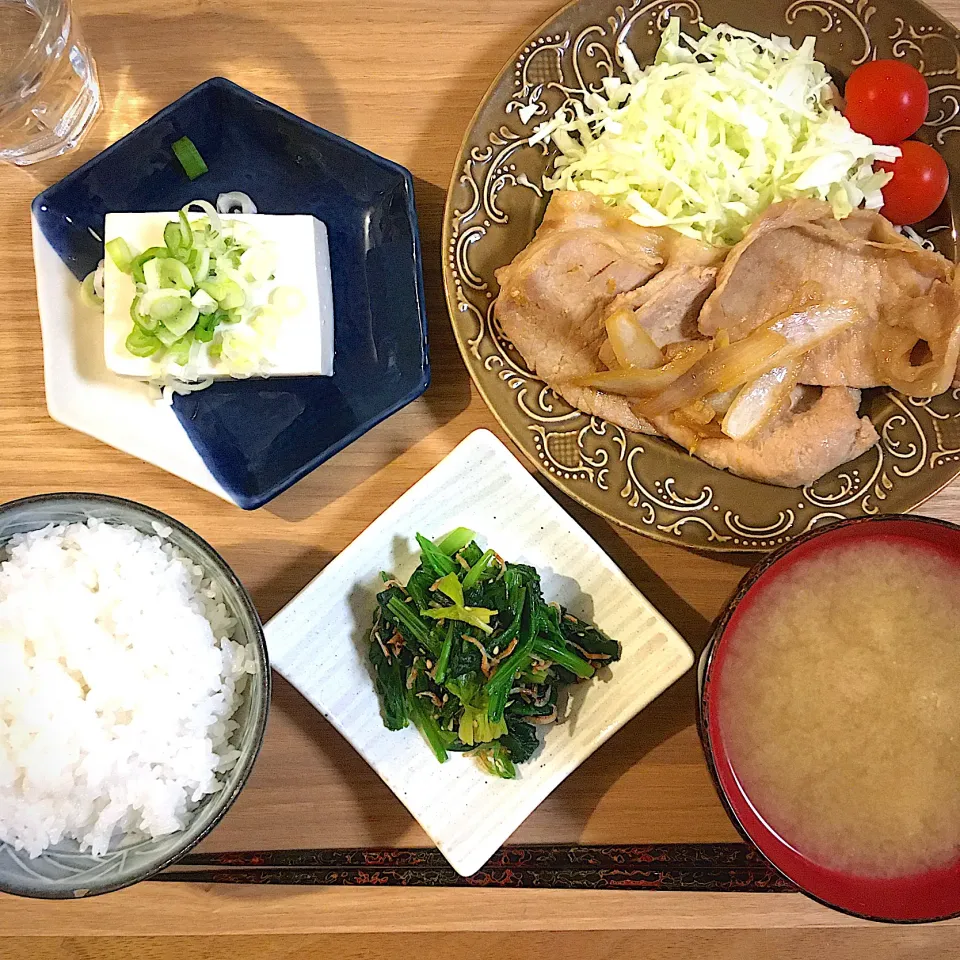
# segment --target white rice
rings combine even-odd
[[[130,526],[93,521],[56,526],[12,538],[0,567],[0,839],[33,857],[66,838],[97,855],[105,853],[112,840],[124,833],[157,838],[183,829],[202,798],[223,788],[222,776],[234,766],[240,753],[228,743],[239,727],[233,717],[255,663],[244,646],[230,639],[236,624],[227,611],[220,591],[204,572],[164,539],[170,532],[156,523],[157,536],[145,536]]]

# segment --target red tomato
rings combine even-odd
[[[923,76],[912,66],[900,60],[876,60],[865,63],[854,71],[847,82],[844,94],[846,102],[845,116],[854,130],[868,136],[877,144],[895,144],[913,135],[924,122],[929,107],[929,92]]]
[[[893,178],[882,189],[884,204],[880,212],[895,224],[908,225],[925,219],[935,212],[945,197],[949,182],[949,172],[945,161],[933,147],[919,141],[907,140],[898,145],[903,155],[892,163],[878,162],[876,166],[893,173]]]

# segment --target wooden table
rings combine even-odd
[[[477,426],[499,429],[469,380],[454,343],[442,295],[439,240],[444,193],[463,131],[491,79],[523,37],[554,11],[559,0],[269,0],[185,0],[134,8],[125,0],[77,0],[83,26],[99,65],[107,109],[79,154],[32,169],[0,168],[0,456],[0,500],[56,490],[89,490],[132,497],[175,515],[220,549],[252,593],[264,620],[273,615],[379,514]],[[247,514],[157,469],[54,423],[46,414],[29,232],[29,202],[36,193],[197,83],[220,73],[286,108],[407,166],[414,173],[423,239],[434,383],[423,398],[378,427],[266,508]],[[254,887],[150,883],[89,902],[56,904],[0,897],[0,957],[208,957],[227,949],[233,957],[413,957],[424,953],[479,958],[549,952],[552,957],[643,955],[737,957],[816,954],[828,948],[834,957],[954,954],[960,947],[960,926],[886,927],[855,921],[798,895]],[[691,673],[654,703],[562,785],[516,833],[515,842],[704,842],[738,840],[711,787],[694,728],[694,677]],[[203,846],[206,850],[371,845],[427,845],[427,839],[395,797],[297,692],[277,677],[267,738],[253,777],[233,810]],[[613,527],[553,493],[696,648],[702,647],[711,621],[743,572],[743,566],[662,545]],[[930,500],[923,512],[960,521],[960,487]],[[960,0],[937,0],[936,7],[960,20]]]

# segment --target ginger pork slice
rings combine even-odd
[[[925,250],[897,233],[889,222],[874,211],[857,210],[844,220],[835,220],[828,204],[814,200],[795,200],[774,204],[754,223],[742,241],[731,250],[719,272],[715,289],[700,312],[699,329],[707,337],[724,330],[737,340],[777,314],[807,303],[846,301],[855,304],[863,315],[861,323],[807,353],[799,382],[822,386],[875,387],[889,384],[908,393],[923,396],[943,392],[953,378],[960,352],[960,305],[954,265],[939,254]]]
[[[527,365],[571,405],[633,431],[651,433],[650,425],[633,413],[626,398],[570,384],[570,379],[605,369],[599,353],[607,339],[604,309],[618,296],[639,289],[668,266],[676,266],[683,258],[716,260],[720,255],[712,248],[680,236],[672,230],[640,227],[593,195],[585,192],[558,191],[553,195],[535,239],[509,264],[496,272],[500,290],[494,313],[505,335],[519,351]]]

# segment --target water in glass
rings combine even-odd
[[[0,159],[23,165],[60,155],[76,147],[100,109],[100,94],[95,65],[84,42],[69,0],[0,0]]]

